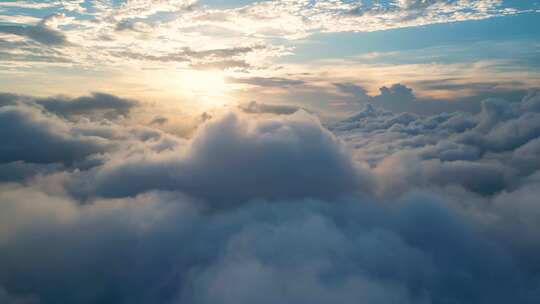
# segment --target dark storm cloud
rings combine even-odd
[[[0,180],[26,180],[22,183],[0,183],[0,300],[9,303],[220,303],[438,303],[537,303],[540,298],[540,242],[536,234],[540,228],[540,176],[537,92],[531,92],[522,101],[484,100],[480,113],[444,113],[426,116],[386,111],[370,103],[363,111],[326,129],[315,117],[301,110],[291,115],[255,115],[232,113],[208,117],[189,140],[181,140],[153,128],[113,123],[97,124],[87,119],[73,122],[62,119],[28,97],[0,95],[0,136],[5,144],[0,151],[15,156],[0,166]],[[71,155],[72,147],[104,141],[115,149],[107,149]],[[392,86],[380,91],[387,98],[415,95],[406,86]],[[74,157],[80,164],[73,171],[67,163]]]
[[[54,46],[60,46],[66,44],[67,42],[65,35],[61,32],[50,28],[43,24],[36,25],[0,25],[0,33],[13,34],[13,35],[22,36],[38,42],[45,45]]]

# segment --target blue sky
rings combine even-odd
[[[442,46],[457,46],[466,47],[477,42],[505,42],[529,40],[534,41],[540,41],[540,31],[536,28],[540,21],[540,13],[525,13],[512,16],[498,17],[482,20],[442,24],[366,33],[359,32],[351,33],[327,33],[314,35],[309,38],[310,42],[318,45],[318,47],[312,47],[308,44],[298,44],[295,54],[286,58],[295,61],[351,56],[373,52],[409,51]],[[473,50],[468,54],[473,58],[479,59],[492,56],[496,53],[512,52],[512,49],[491,49],[491,54],[484,49]],[[452,54],[440,53],[441,60],[448,55],[447,60],[456,61],[471,59],[463,56],[453,58]],[[536,61],[530,63],[538,63],[538,57]],[[505,57],[511,57],[508,53]]]

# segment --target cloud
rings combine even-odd
[[[300,85],[304,84],[304,81],[277,77],[252,77],[248,78],[229,78],[228,81],[232,83],[239,83],[252,85],[264,87],[286,87]]]
[[[42,175],[50,174],[55,172],[59,172],[66,169],[63,165],[59,163],[27,163],[21,160],[4,163],[0,163],[0,182],[17,182],[26,180],[31,179],[37,176]]]
[[[536,90],[537,91],[532,90],[528,95],[524,97],[522,101],[524,110],[534,112],[540,112],[540,91]]]
[[[358,189],[367,189],[371,180],[368,175],[356,169],[349,156],[334,136],[323,128],[317,119],[304,112],[299,112],[287,118],[254,121],[231,114],[211,121],[198,130],[184,155],[177,151],[166,154],[141,154],[113,162],[109,165],[69,181],[69,187],[75,195],[95,195],[107,197],[132,196],[152,189],[169,190],[178,190],[213,202],[213,208],[237,204],[250,199],[263,198],[281,198],[310,197],[323,198],[339,196]]]
[[[0,287],[0,300],[2,303],[9,304],[36,304],[40,302],[34,297],[30,296],[14,296],[10,294],[4,289]]]
[[[81,114],[90,114],[93,112],[103,112],[106,117],[112,117],[120,115],[127,115],[131,109],[136,106],[137,102],[133,100],[120,98],[110,94],[102,93],[96,92],[98,93],[93,93],[89,96],[83,96],[71,99],[63,97],[57,97],[41,99],[37,99],[35,102],[43,107],[50,112],[63,116],[67,116]]]
[[[241,110],[247,113],[260,113],[283,114],[292,114],[302,109],[296,106],[286,105],[276,105],[270,104],[260,103],[253,101],[240,107]]]
[[[369,104],[364,111],[331,127],[334,131],[341,135],[356,152],[356,157],[371,164],[375,169],[377,178],[383,178],[379,181],[380,191],[391,193],[402,193],[413,187],[452,187],[457,186],[482,195],[490,195],[515,187],[521,183],[522,179],[534,172],[536,167],[532,160],[539,134],[537,113],[529,111],[529,96],[520,102],[510,102],[502,100],[486,100],[482,102],[482,110],[478,114],[458,113],[445,113],[429,116],[418,116],[407,113],[395,114],[374,107],[375,102]],[[403,87],[396,89],[381,90],[380,96],[411,96],[411,91]],[[528,166],[524,165],[525,158],[532,163]]]
[[[406,111],[411,108],[411,103],[413,103],[416,99],[411,88],[401,84],[395,84],[390,87],[384,86],[380,88],[380,94],[373,97],[374,102],[392,111],[402,112]]]
[[[444,112],[452,112],[461,111],[473,113],[481,112],[482,106],[482,100],[496,98],[503,99],[507,98],[512,101],[526,98],[527,92],[520,90],[502,90],[496,89],[497,84],[463,84],[449,83],[437,81],[421,81],[416,83],[428,92],[431,90],[454,88],[453,89],[465,88],[475,91],[473,94],[462,97],[449,98],[418,97],[412,88],[406,85],[399,83],[380,87],[378,95],[368,95],[366,89],[360,85],[349,83],[333,83],[339,91],[352,97],[354,102],[358,102],[364,104],[372,103],[374,105],[396,113],[410,112],[422,115],[432,115]],[[475,90],[484,87],[486,90]],[[534,97],[527,97],[534,100]]]
[[[44,66],[49,60],[51,64],[66,62],[60,58],[69,58],[73,65],[83,68],[94,67],[96,61],[103,62],[108,66],[131,67],[134,60],[166,67],[173,62],[179,67],[191,66],[218,69],[259,69],[267,66],[268,61],[273,58],[291,54],[292,48],[287,41],[301,39],[320,33],[353,32],[368,32],[489,18],[520,13],[527,10],[521,6],[497,0],[488,0],[392,2],[352,1],[292,1],[286,0],[258,1],[222,7],[211,4],[198,4],[194,1],[143,1],[137,0],[118,3],[101,1],[85,3],[78,1],[58,1],[47,4],[27,2],[6,5],[0,16],[9,22],[0,27],[0,32],[23,37],[47,46],[70,46],[62,49],[67,56],[42,56],[40,48],[2,56],[4,60],[14,64],[18,62],[41,62]],[[34,25],[35,9],[46,9],[53,14]],[[249,51],[243,50],[254,45],[262,46]],[[195,47],[193,54],[182,50]],[[238,46],[238,40],[242,41],[248,46]]]
[[[167,123],[169,119],[163,116],[155,116],[150,123],[150,125],[163,125]]]
[[[65,35],[61,32],[54,29],[49,28],[41,23],[37,25],[0,25],[0,33],[13,34],[13,35],[22,36],[30,39],[45,45],[52,46],[61,46],[67,43]]]
[[[365,99],[369,100],[370,96],[367,94],[367,90],[361,86],[351,83],[334,83],[334,85],[342,92],[351,95],[356,98],[360,100],[364,100]]]
[[[360,299],[382,303],[420,303],[442,299],[485,301],[502,304],[511,299],[533,304],[537,290],[533,273],[513,262],[511,253],[497,246],[493,237],[428,195],[415,194],[398,201],[396,206],[388,208],[365,201],[320,202],[307,200],[252,204],[224,213],[205,213],[193,201],[174,193],[153,192],[128,199],[94,201],[91,205],[79,205],[65,198],[51,196],[39,191],[15,187],[3,190],[2,215],[3,234],[0,243],[0,264],[6,276],[0,277],[2,283],[11,294],[32,294],[44,303],[57,302],[124,302],[239,303],[288,301],[322,303],[337,299],[342,303],[355,303]],[[55,246],[46,246],[50,240],[55,240]]]
[[[1,106],[10,105],[15,105],[17,101],[18,97],[18,95],[9,93],[0,92],[0,108]]]
[[[107,146],[106,142],[94,137],[90,137],[80,136],[76,134],[69,124],[58,118],[42,112],[37,109],[25,106],[5,106],[0,108],[0,137],[3,141],[0,151],[0,162],[4,162],[22,161],[36,163],[52,163],[56,162],[69,163],[83,159],[88,156],[105,150]]]
[[[0,151],[0,181],[23,181],[42,175],[65,171],[84,170],[101,164],[106,155],[119,149],[126,151],[139,148],[148,144],[156,151],[166,150],[179,144],[181,140],[149,127],[138,125],[128,127],[121,125],[129,111],[140,103],[133,100],[121,98],[103,93],[95,93],[90,96],[83,96],[75,98],[61,97],[40,98],[29,96],[1,93],[0,98],[1,135],[3,142]]]
[[[147,125],[86,119],[68,120],[35,102],[35,98],[0,94],[0,130],[2,163],[0,169],[0,299],[17,303],[314,303],[356,303],[360,301],[372,303],[509,303],[537,303],[540,295],[538,267],[540,248],[538,238],[540,178],[535,106],[535,91],[521,101],[484,100],[481,113],[445,113],[424,116],[408,113],[393,113],[370,104],[361,113],[325,128],[314,115],[301,110],[289,115],[253,115],[232,112],[207,117],[190,139],[183,140]],[[382,92],[391,96],[413,94],[405,87],[394,86]]]

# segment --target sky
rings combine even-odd
[[[107,304],[233,304],[317,303],[416,304],[540,303],[540,37],[540,2],[536,0],[252,0],[0,1],[0,304],[102,303]]]
[[[540,5],[537,1],[468,0],[452,1],[350,1],[346,0],[208,1],[180,0],[135,1],[3,1],[0,6],[1,72],[2,91],[39,96],[60,95],[76,96],[96,92],[105,92],[162,104],[193,113],[254,101],[275,104],[291,104],[315,111],[326,118],[344,117],[362,109],[362,97],[341,90],[340,84],[357,86],[371,96],[378,96],[380,87],[401,84],[413,89],[416,97],[430,101],[460,101],[486,98],[499,94],[519,99],[530,89],[539,86],[538,12]],[[469,102],[469,111],[480,110]]]

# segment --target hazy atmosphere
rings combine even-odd
[[[109,304],[279,304],[355,303],[376,304],[473,304],[540,303],[540,0],[116,0],[28,1],[0,1],[0,248],[0,304],[100,303]]]

